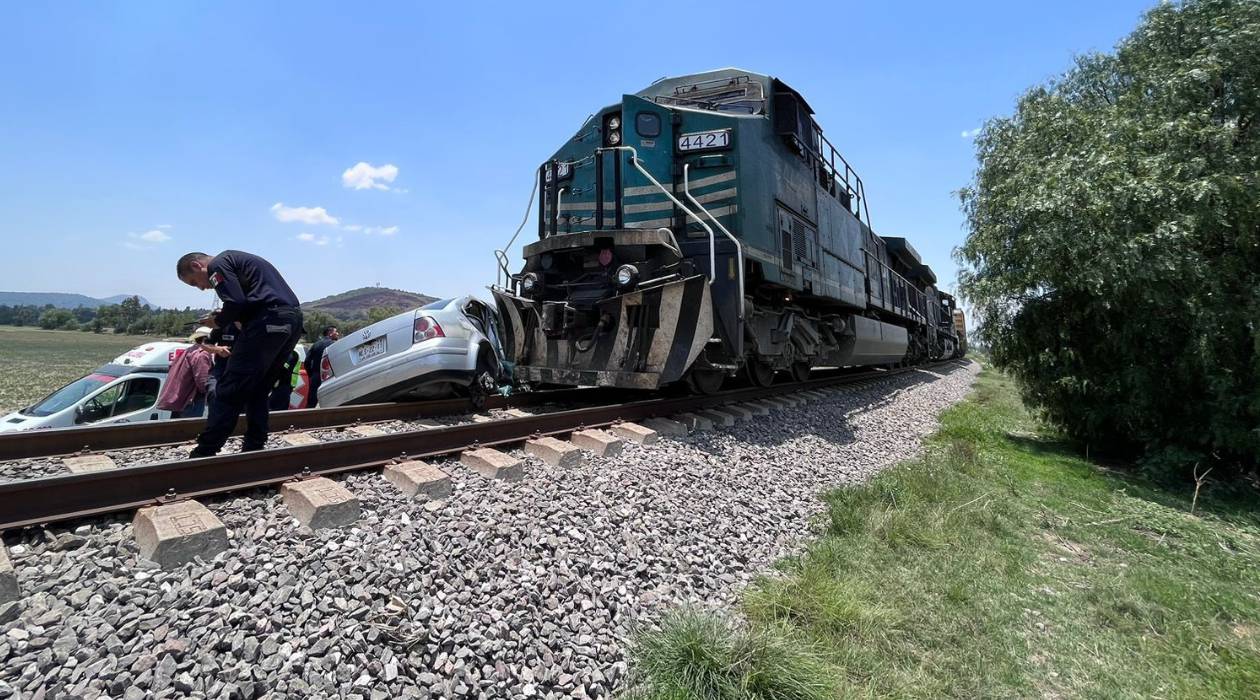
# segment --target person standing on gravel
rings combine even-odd
[[[247,426],[241,451],[259,450],[264,447],[268,431],[269,399],[271,390],[282,371],[284,362],[296,345],[302,331],[302,315],[297,297],[275,267],[264,258],[241,251],[227,250],[214,257],[202,252],[187,253],[177,261],[177,277],[185,283],[202,290],[213,289],[223,302],[222,309],[200,320],[212,328],[229,328],[239,320],[240,327],[222,376],[216,383],[214,401],[205,428],[189,458],[213,456],[219,452],[234,428],[237,416],[245,409]]]
[[[304,364],[308,378],[308,395],[307,408],[315,408],[318,400],[318,388],[322,382],[321,371],[321,362],[327,348],[340,337],[337,327],[329,325],[323,328],[321,336],[311,347],[307,354]]]

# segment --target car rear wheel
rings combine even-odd
[[[487,398],[492,394],[497,392],[498,386],[497,374],[494,362],[489,354],[484,350],[479,353],[475,372],[468,389],[472,405],[478,412],[484,408]]]

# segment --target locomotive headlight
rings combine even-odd
[[[533,296],[542,287],[538,276],[534,273],[527,273],[521,277],[520,283],[522,292],[526,295]]]
[[[621,122],[619,117],[613,115],[608,121],[607,125],[610,130],[616,130],[620,128]]]
[[[637,280],[639,274],[637,268],[633,265],[626,264],[621,266],[616,270],[615,279],[617,286],[623,288],[627,288],[633,285]]]
[[[608,133],[607,139],[609,144],[615,146],[619,144],[621,140],[620,131],[612,131]]]

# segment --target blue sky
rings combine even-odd
[[[870,3],[829,1],[792,3],[504,3],[500,6],[455,3],[8,3],[0,20],[0,290],[77,292],[98,296],[135,292],[161,305],[209,305],[209,293],[186,288],[173,277],[174,260],[188,250],[244,249],[272,258],[303,301],[373,283],[439,295],[483,290],[494,278],[493,249],[505,243],[522,218],[535,169],[591,112],[661,77],[732,65],[776,75],[809,99],[825,132],[863,177],[877,233],[908,236],[948,287],[956,273],[949,253],[964,237],[955,194],[975,168],[970,132],[992,116],[1009,114],[1021,91],[1068,68],[1074,54],[1109,49],[1132,30],[1149,1],[1068,2]]]

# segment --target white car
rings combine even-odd
[[[319,406],[324,407],[390,401],[428,399],[468,393],[475,402],[496,389],[504,374],[500,322],[496,311],[488,304],[472,296],[444,299],[375,323],[341,338],[326,349],[321,362],[321,382],[318,392]]]

